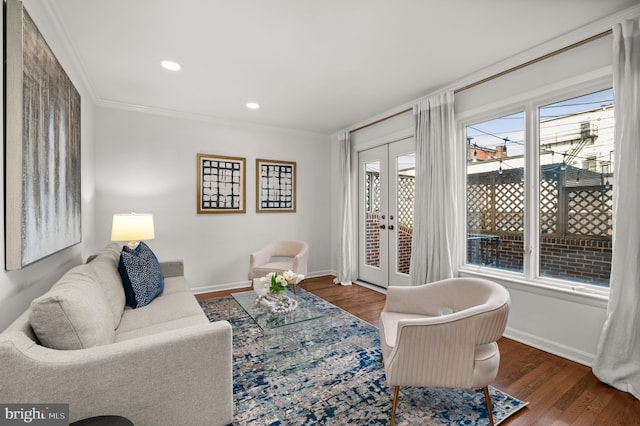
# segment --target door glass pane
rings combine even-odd
[[[614,103],[613,90],[609,89],[544,106],[539,108],[540,164],[540,276],[566,279],[608,287],[611,267],[612,241],[612,202],[614,147]]]
[[[397,200],[397,265],[398,273],[409,274],[410,267],[413,226],[414,193],[415,181],[415,154],[397,156],[397,186],[396,190]]]
[[[523,243],[524,221],[524,157],[525,151],[524,128],[524,113],[521,112],[466,127],[467,149],[467,263],[520,272],[524,271]]]
[[[364,213],[365,233],[364,249],[365,255],[365,264],[369,266],[380,267],[380,161],[365,163],[365,209]]]

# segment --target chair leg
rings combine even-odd
[[[398,396],[400,387],[399,386],[395,386],[394,396],[393,400],[392,411],[391,415],[390,426],[394,426],[395,418],[395,414],[397,406]]]
[[[488,412],[488,417],[490,426],[494,426],[494,421],[492,411],[491,401],[489,392],[488,387],[489,386],[485,386],[483,389],[487,408]]]

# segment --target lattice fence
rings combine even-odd
[[[540,220],[541,232],[545,234],[549,233],[554,234],[558,232],[558,225],[557,221],[559,211],[558,207],[559,191],[559,184],[557,180],[545,178],[541,180],[540,199]]]
[[[411,176],[400,176],[398,183],[398,213],[398,224],[409,228],[413,228],[413,214],[414,198],[415,178]],[[380,190],[379,173],[367,172],[366,176],[365,185],[366,194],[365,195],[366,211],[370,213],[379,212],[380,208],[379,192]]]
[[[555,169],[543,172],[540,187],[540,224],[542,233],[560,236],[602,238],[610,238],[612,234],[612,187],[608,184],[592,184],[605,181],[601,175],[583,170],[579,172],[583,175],[581,184],[575,170],[562,173]],[[498,232],[519,233],[523,232],[524,222],[524,184],[522,180],[522,169],[513,169],[502,173],[494,172],[468,176],[467,195],[467,224],[469,233],[491,233]]]
[[[495,195],[495,227],[496,231],[511,232],[523,232],[524,228],[524,183],[519,179],[512,181],[500,180],[499,178],[494,187]]]
[[[522,232],[524,223],[524,185],[521,178],[521,173],[517,170],[512,170],[500,174],[496,172],[468,176],[467,196],[468,222],[468,229],[470,233],[515,232]]]
[[[379,173],[367,172],[365,176],[365,203],[366,211],[370,213],[376,212],[380,212],[380,186]]]
[[[567,233],[571,235],[602,237],[612,237],[612,208],[613,200],[611,187],[602,187],[571,188],[568,193],[568,212]]]
[[[407,228],[413,229],[413,217],[415,182],[415,177],[409,176],[400,176],[398,184],[398,224]]]

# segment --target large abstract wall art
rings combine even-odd
[[[260,213],[269,212],[296,212],[296,162],[256,159],[256,211]]]
[[[5,199],[5,266],[7,270],[19,269],[81,241],[81,99],[76,89],[20,1],[7,0],[5,12],[6,24],[6,42]]]
[[[245,158],[210,155],[206,154],[197,154],[198,172],[198,188],[197,213],[245,213]]]

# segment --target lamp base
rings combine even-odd
[[[130,241],[127,245],[131,250],[135,250],[139,244],[141,242],[139,241]]]

